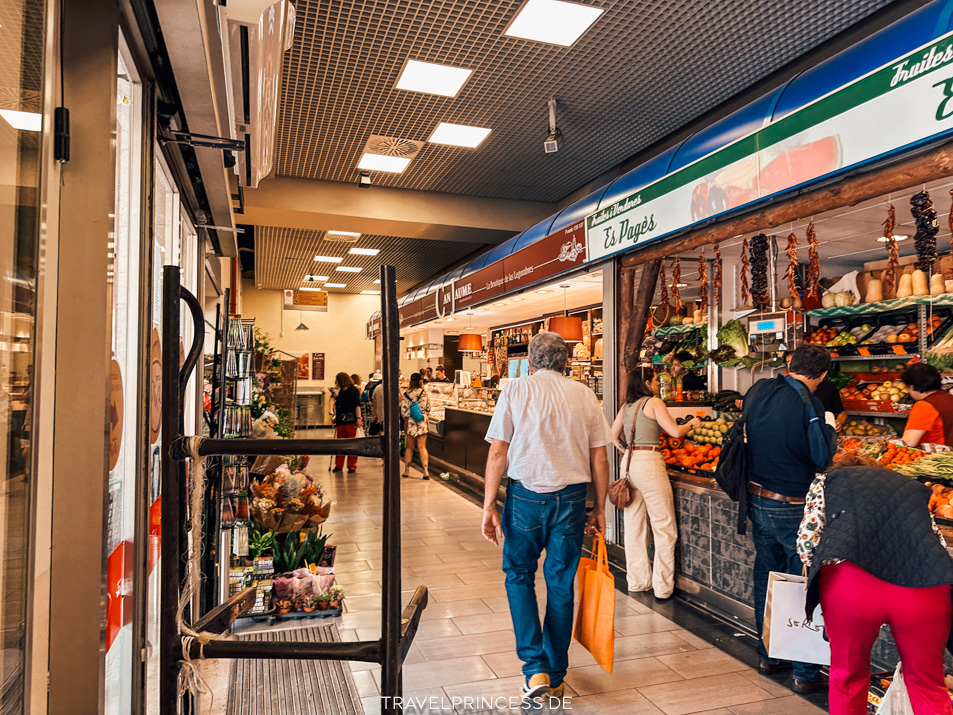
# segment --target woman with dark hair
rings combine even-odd
[[[426,446],[429,426],[430,399],[424,387],[421,373],[416,372],[411,375],[409,389],[403,393],[400,407],[401,415],[405,422],[405,438],[406,444],[403,477],[408,477],[415,445],[419,452],[424,474],[422,479],[429,480],[429,457]],[[419,410],[413,409],[415,404],[419,406]],[[418,421],[415,417],[423,417]]]
[[[658,380],[652,368],[640,367],[629,374],[626,401],[612,425],[613,442],[624,454],[621,469],[634,491],[633,498],[624,511],[624,532],[628,590],[634,592],[653,590],[657,599],[670,598],[674,588],[675,547],[677,535],[672,488],[660,450],[659,436],[663,430],[673,437],[680,438],[701,424],[697,416],[684,425],[678,425],[658,395]],[[654,569],[648,558],[648,519],[651,523],[655,550]]]
[[[334,398],[335,410],[334,420],[337,438],[355,438],[358,427],[362,427],[363,423],[360,404],[360,392],[353,382],[351,376],[344,372],[339,372],[334,379],[337,393]],[[355,473],[357,465],[357,456],[347,456],[348,473]],[[345,460],[344,454],[335,457],[335,465],[334,472],[342,472]]]
[[[950,698],[944,682],[944,648],[948,646],[953,608],[950,585],[953,581],[953,561],[928,512],[931,490],[922,483],[852,454],[836,461],[828,472],[817,476],[808,491],[797,542],[798,555],[808,569],[807,618],[811,617],[820,602],[831,650],[829,693],[830,713],[838,715],[866,715],[871,651],[883,623],[888,623],[898,650],[911,703],[915,715],[953,715]]]
[[[917,400],[910,413],[902,438],[905,444],[914,447],[922,443],[931,443],[953,446],[953,395],[942,389],[942,377],[937,369],[925,363],[916,363],[906,368],[901,375],[901,381],[908,387],[910,396]]]

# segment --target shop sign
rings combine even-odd
[[[366,335],[367,339],[373,339],[380,335],[382,330],[382,320],[381,316],[377,316],[368,321],[366,331]]]
[[[498,261],[493,264],[477,271],[467,276],[459,281],[455,306],[458,311],[468,307],[481,304],[490,300],[504,292],[504,267],[502,261]]]
[[[593,261],[653,241],[710,218],[754,203],[760,200],[953,129],[953,42],[953,33],[900,58],[733,143],[649,185],[627,197],[587,217],[588,260]]]
[[[503,259],[504,278],[506,291],[522,288],[562,273],[585,263],[587,259],[587,253],[585,245],[585,221],[579,221],[571,226],[548,236],[544,239]]]
[[[283,290],[284,298],[284,309],[289,310],[327,312],[328,308],[328,293],[325,291],[306,291],[290,289]]]

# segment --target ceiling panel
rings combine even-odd
[[[297,17],[293,49],[286,54],[279,116],[277,170],[279,175],[347,182],[357,181],[356,166],[367,140],[374,135],[425,142],[440,121],[490,128],[492,132],[477,150],[425,144],[403,174],[374,173],[374,185],[482,196],[555,202],[819,44],[887,4],[890,0],[815,0],[811,3],[756,0],[591,0],[584,3],[606,11],[572,48],[506,37],[503,32],[520,8],[521,0],[295,0]],[[408,58],[472,69],[473,73],[456,98],[450,98],[393,89],[404,63]],[[548,132],[546,101],[557,97],[557,123],[565,138],[557,154],[544,154],[541,142]]]
[[[329,289],[330,292],[349,293],[379,289],[374,281],[378,279],[380,265],[395,265],[397,270],[397,294],[401,295],[416,284],[447,269],[480,248],[481,244],[460,242],[397,238],[385,236],[363,235],[353,244],[329,239],[325,231],[260,226],[255,228],[255,283],[259,288],[270,289],[296,288],[305,285],[320,287],[321,283],[305,284],[305,275],[321,275],[329,277],[329,282],[348,284],[346,289]],[[376,256],[351,255],[347,252],[353,247],[376,249],[380,251]],[[342,263],[314,262],[315,255],[320,255],[343,258]],[[362,268],[359,273],[336,271],[337,266]]]

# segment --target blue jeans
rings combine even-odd
[[[507,489],[502,521],[504,537],[503,556],[503,570],[506,575],[505,585],[514,627],[518,656],[524,663],[522,671],[527,678],[538,673],[549,674],[552,688],[561,684],[568,668],[568,651],[571,640],[574,610],[574,581],[580,557],[586,520],[586,484],[571,485],[555,492],[540,494],[531,491],[512,480]],[[544,621],[541,628],[535,588],[535,576],[541,554],[545,549],[546,554],[543,569],[546,585],[547,601]]]
[[[749,505],[748,513],[753,523],[752,534],[756,551],[754,566],[754,590],[756,625],[759,639],[757,650],[760,659],[776,665],[777,661],[770,658],[761,639],[769,573],[773,571],[792,574],[802,574],[802,564],[796,550],[797,533],[804,514],[804,505],[789,504],[769,499],[753,494],[748,494]],[[793,677],[802,681],[815,681],[819,679],[821,666],[816,664],[793,662]]]

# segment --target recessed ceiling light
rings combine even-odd
[[[894,235],[893,238],[898,242],[908,239],[910,237],[903,235]],[[879,242],[885,243],[889,240],[884,236],[875,239]]]
[[[528,0],[504,34],[509,36],[564,46],[570,46],[594,23],[602,13],[602,9],[560,0]]]
[[[472,148],[478,147],[491,131],[491,129],[441,122],[435,130],[428,141],[432,143]]]
[[[459,334],[459,331],[447,331],[447,334],[450,335],[455,335]]]
[[[335,269],[336,271],[353,273],[358,273],[362,271],[362,268],[357,267],[345,266],[337,266]]]
[[[323,288],[309,287],[304,287],[299,288],[300,291],[304,291],[319,292],[323,290]]]
[[[410,158],[389,156],[367,153],[363,153],[357,168],[365,170],[398,173],[402,173],[406,168],[410,162]]]
[[[327,283],[323,286],[326,288],[346,288],[348,284],[338,283]]]
[[[547,294],[553,292],[550,290],[537,290],[536,293],[539,294]]]
[[[359,238],[362,234],[358,232],[340,231],[334,230],[330,230],[326,232],[329,235],[339,236],[352,237]]]
[[[25,131],[30,131],[39,132],[42,128],[42,116],[40,113],[28,112],[6,109],[0,109],[0,116],[15,129]]]
[[[376,279],[372,282],[375,284],[380,284],[380,279]]]
[[[447,319],[446,317],[446,322],[453,322],[455,318],[449,317]]]
[[[505,302],[496,302],[498,303],[493,303],[493,306],[497,307],[504,306],[505,304]]]
[[[403,69],[396,85],[397,89],[420,92],[451,97],[455,97],[471,74],[471,70],[444,65],[436,64],[414,60],[408,60]]]
[[[519,297],[518,297],[511,298],[511,301],[514,302],[519,302],[524,300],[524,299]]]
[[[311,275],[307,275],[304,279],[308,281],[319,282],[329,281],[329,276]]]
[[[363,295],[380,295],[380,291],[368,290],[362,290],[361,293]]]
[[[344,259],[339,257],[334,257],[319,255],[314,256],[314,261],[321,262],[339,263]]]
[[[380,251],[380,249],[358,248],[352,248],[349,250],[349,254],[353,255],[376,256]]]

